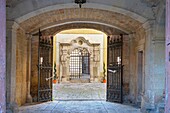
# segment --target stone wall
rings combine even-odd
[[[145,47],[144,49],[145,43],[145,33],[143,28],[140,29],[138,29],[138,32],[132,34],[126,35],[124,35],[123,42],[123,66],[124,64],[123,73],[123,94],[124,102],[127,103],[133,103],[133,104],[137,103],[138,99],[142,97],[142,95],[138,93],[138,83],[139,85],[138,76],[138,61],[138,52],[141,51],[143,52],[143,64],[139,66],[143,67],[143,72],[144,70],[144,59]],[[140,74],[142,77],[142,85],[143,85],[141,90],[144,91],[145,88],[144,85],[145,84],[144,72],[141,74]]]
[[[130,79],[129,76],[130,76],[129,72],[130,66],[129,66],[131,62],[129,62],[130,57],[129,48],[130,46],[129,41],[129,37],[128,36],[124,36],[123,39],[123,57],[122,61],[124,66],[123,67],[123,94],[124,102],[128,102],[129,101],[128,98],[130,89],[129,85],[130,83],[129,84]]]
[[[33,98],[33,101],[37,101],[38,89],[38,66],[37,68],[38,62],[38,37],[33,37],[31,43],[31,90],[30,90],[32,98]]]
[[[25,103],[26,102],[27,90],[27,54],[28,56],[27,51],[27,37],[24,31],[20,29],[17,30],[17,34],[16,51],[16,101],[19,106]]]
[[[142,2],[145,1],[154,1],[152,0],[139,0],[141,1],[131,0],[134,2],[130,2],[127,0],[121,0],[120,2],[114,1],[110,1],[105,4],[100,0],[98,2],[90,3],[86,4],[86,8],[79,8],[72,4],[68,5],[68,1],[66,6],[62,1],[58,3],[58,2],[54,1],[50,2],[47,1],[43,2],[32,2],[35,0],[26,0],[22,1],[18,1],[23,2],[7,8],[9,14],[7,14],[9,20],[15,20],[23,28],[28,32],[33,32],[38,31],[39,28],[44,28],[62,23],[76,21],[89,21],[89,23],[93,22],[106,24],[108,26],[115,26],[129,33],[136,33],[135,40],[137,41],[131,40],[130,45],[130,55],[129,64],[130,69],[129,75],[128,74],[128,69],[125,65],[125,75],[124,79],[125,85],[125,90],[130,90],[130,95],[134,98],[137,91],[137,75],[135,71],[136,69],[136,47],[140,46],[142,42],[142,38],[146,38],[144,46],[145,60],[144,64],[145,72],[144,71],[145,81],[144,94],[151,102],[153,99],[153,105],[157,102],[152,98],[150,100],[148,92],[154,92],[152,97],[159,97],[163,91],[165,74],[164,71],[164,43],[162,39],[164,32],[164,22],[163,11],[159,9],[164,9],[164,0],[157,4],[148,4],[148,2]],[[18,48],[17,53],[20,57],[16,60],[17,64],[17,80],[21,78],[24,83],[25,71],[20,72],[24,67],[25,59],[22,59],[25,52],[25,48]],[[20,101],[19,97],[22,95],[18,93],[24,92],[23,89],[18,87],[21,87],[21,83],[17,82],[17,95],[18,101]],[[34,69],[32,72],[32,82],[37,83],[37,73],[34,73]],[[155,26],[149,26],[153,24],[150,20],[156,20],[156,22],[159,22],[159,19],[162,20],[158,25],[158,28]],[[36,65],[37,57],[35,54],[35,58],[33,55],[32,58],[33,58],[32,63],[35,63],[34,68],[37,69]],[[155,28],[160,29],[159,32],[155,32],[151,31]],[[24,35],[21,33],[20,35],[23,39]],[[158,7],[161,2],[163,5],[160,7]],[[23,42],[16,44],[23,45]],[[30,88],[34,90],[34,85]],[[144,27],[146,32],[141,28]],[[123,62],[127,65],[129,63],[125,62]],[[150,104],[149,101],[145,103]],[[162,27],[159,26],[163,23]],[[129,80],[129,89],[128,86],[128,82]],[[16,37],[10,37],[14,39]],[[12,74],[10,72],[11,76],[12,79]],[[132,7],[134,5],[137,7]],[[160,37],[162,41],[160,42]],[[126,54],[127,58],[129,56]],[[131,77],[128,79],[128,76]],[[147,34],[145,37],[145,33]],[[168,54],[167,59],[168,61]]]

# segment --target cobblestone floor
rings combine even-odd
[[[64,83],[66,84],[57,84],[53,85],[53,96],[54,100],[106,100],[106,84],[102,83],[66,83],[68,84]]]
[[[106,97],[106,84],[98,83],[70,83],[66,84],[57,84],[53,86],[53,97],[54,101],[37,104],[33,105],[21,106],[19,109],[19,113],[141,113],[139,109],[134,108],[130,106],[114,103],[107,102],[105,101]]]

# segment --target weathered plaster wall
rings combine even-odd
[[[166,0],[166,16],[167,14],[166,19],[166,60],[165,58],[166,64],[166,90],[165,95],[166,93],[165,102],[166,106],[165,107],[165,113],[169,113],[170,111],[170,44],[169,46],[170,42],[170,0]]]
[[[0,47],[0,54],[1,52],[0,57],[0,113],[6,113],[6,97],[5,93],[6,95],[5,91],[6,93],[5,87],[6,89],[6,11],[5,7],[6,5],[6,1],[4,0],[0,0],[0,27],[1,25],[0,30],[0,35],[1,33],[0,38],[1,42]]]
[[[25,33],[22,29],[18,29],[17,31],[17,35],[16,52],[16,63],[17,61],[16,66],[16,101],[19,106],[25,103],[26,103],[27,89],[27,54],[28,56],[27,51],[27,37]]]

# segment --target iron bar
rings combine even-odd
[[[52,76],[52,72],[53,70],[52,71],[53,66],[52,68],[53,52],[53,44],[54,43],[49,43],[49,39],[52,42],[53,40],[53,39],[51,36],[50,38],[46,36],[42,36],[41,32],[40,31],[39,29],[39,36],[38,53],[38,97],[37,101],[39,102],[43,101],[47,101],[52,100],[52,79],[46,80],[46,78],[50,78],[48,77]]]
[[[116,36],[110,37],[108,35],[107,44],[108,42],[107,49],[108,54],[107,57],[108,61],[107,62],[107,66],[108,64],[107,69],[108,67],[107,72],[108,73],[107,78],[108,82],[107,83],[107,101],[116,102],[122,103],[123,99],[122,101],[122,86],[123,76],[122,61],[123,47],[122,42],[123,44],[122,39],[124,37],[120,36]]]

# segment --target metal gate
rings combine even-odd
[[[53,37],[46,36],[42,36],[40,30],[39,33],[39,39],[38,56],[38,102],[47,101],[53,100],[52,99],[52,86],[53,66],[52,68],[53,60]]]
[[[114,102],[122,103],[122,87],[123,77],[123,73],[122,56],[123,42],[122,35],[118,36],[108,37],[108,43],[107,54],[108,52],[107,59],[108,59],[107,62],[107,101]]]
[[[89,75],[90,73],[89,53],[87,49],[83,48],[84,49],[80,48],[77,48],[73,50],[70,55],[70,61],[69,68],[70,78],[80,78],[84,76],[82,75]]]

